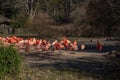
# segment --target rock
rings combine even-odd
[[[107,58],[119,58],[120,56],[120,52],[115,50],[113,50],[109,52],[107,53],[109,54],[101,55]]]
[[[112,57],[116,57],[120,56],[120,53],[118,51],[114,50],[110,51],[107,55],[107,56]]]

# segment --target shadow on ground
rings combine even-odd
[[[86,57],[68,58],[70,59],[66,58],[62,58],[60,54],[55,54],[48,52],[50,53],[43,53],[37,52],[39,53],[35,53],[23,54],[24,55],[27,62],[30,66],[32,68],[53,68],[59,70],[67,70],[65,69],[79,72],[82,72],[80,71],[94,74],[107,75],[111,74],[115,72],[116,73],[120,73],[120,68],[119,70],[120,65],[119,65],[116,63],[112,63],[108,61],[100,61],[96,58],[92,57]]]

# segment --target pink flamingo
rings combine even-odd
[[[78,50],[78,42],[75,40],[73,44],[74,48],[74,50]]]

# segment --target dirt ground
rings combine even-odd
[[[103,50],[99,52],[98,50],[97,52],[95,45],[96,41],[95,40],[92,42],[88,41],[84,41],[84,42],[86,45],[86,49],[82,51],[83,50],[73,51],[54,51],[56,52],[50,51],[34,51],[27,53],[29,52],[25,53],[27,52],[22,52],[20,53],[24,56],[25,60],[24,58],[25,63],[29,65],[32,68],[51,68],[58,69],[62,70],[60,69],[65,69],[74,70],[79,72],[80,71],[92,73],[105,75],[110,74],[114,72],[120,71],[119,70],[120,65],[117,63],[111,62],[109,58],[108,58],[103,55],[108,55],[110,51],[114,50],[118,52],[119,53],[120,46],[116,45],[120,42],[118,41],[109,41],[101,40],[103,45]],[[78,43],[81,44],[81,42]]]

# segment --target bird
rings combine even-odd
[[[85,44],[82,44],[81,46],[81,50],[84,50],[85,48]]]
[[[102,45],[98,40],[96,46],[97,50],[101,51],[103,47],[102,46]]]
[[[73,44],[74,48],[74,50],[78,50],[78,42],[75,40]]]

